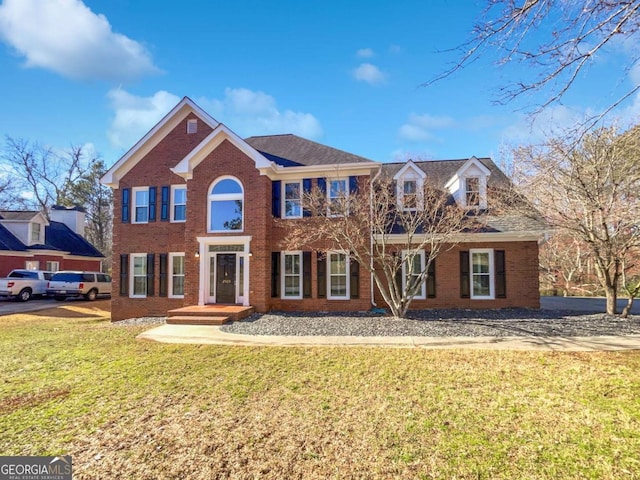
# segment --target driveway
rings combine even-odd
[[[543,296],[541,299],[541,308],[548,310],[563,310],[598,313],[604,313],[606,310],[606,299],[599,297],[579,297]],[[640,315],[640,299],[636,299],[632,308],[631,314]],[[620,312],[627,302],[627,299],[618,299],[618,312]]]
[[[68,302],[78,301],[82,302],[85,300],[81,298],[74,298],[68,299],[64,302],[60,302],[49,298],[34,298],[26,302],[17,302],[13,300],[4,299],[0,299],[0,316],[13,314],[16,313],[23,313],[58,307],[64,305]]]

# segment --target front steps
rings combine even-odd
[[[188,306],[168,311],[167,324],[202,325],[221,325],[242,319],[252,314],[254,310],[253,306],[231,305],[205,305],[203,306]]]

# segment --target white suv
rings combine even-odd
[[[47,287],[47,296],[53,296],[57,301],[62,301],[69,297],[74,297],[83,296],[87,300],[94,301],[99,295],[111,295],[111,277],[106,274],[98,272],[70,271],[59,271],[52,276]]]

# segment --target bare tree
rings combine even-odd
[[[590,259],[590,251],[581,240],[563,233],[557,233],[541,245],[539,252],[541,284],[554,289],[561,288],[563,297],[572,294],[593,294],[598,290],[598,286],[593,283],[593,275],[589,275]]]
[[[303,206],[312,213],[306,221],[287,225],[290,231],[286,241],[288,247],[294,249],[316,245],[319,252],[328,248],[346,251],[366,270],[372,274],[376,286],[395,317],[404,317],[413,299],[421,290],[428,277],[429,266],[440,252],[452,248],[458,241],[456,235],[460,233],[465,225],[466,211],[452,202],[449,194],[426,182],[422,191],[417,191],[412,208],[400,208],[391,179],[376,175],[371,182],[360,183],[356,192],[345,195],[329,202],[325,193],[316,188],[303,196]],[[425,268],[421,271],[414,269],[415,261],[425,251]],[[404,271],[404,282],[396,281]]]
[[[636,128],[619,135],[614,128],[599,128],[578,140],[568,137],[551,140],[545,147],[521,147],[514,152],[514,159],[520,166],[519,191],[530,198],[552,226],[562,233],[580,242],[587,248],[594,267],[597,279],[607,298],[607,314],[616,314],[616,305],[620,286],[628,292],[629,300],[621,315],[626,317],[640,288],[631,286],[632,273],[637,270],[637,263],[640,259],[640,130]]]
[[[429,85],[450,75],[467,66],[482,56],[496,56],[497,65],[519,65],[519,81],[499,88],[498,102],[505,103],[532,91],[544,91],[547,99],[538,107],[537,111],[560,101],[584,72],[590,67],[594,58],[615,42],[622,43],[637,36],[640,25],[640,0],[487,0],[487,6],[476,23],[469,40],[457,47],[458,59],[453,66],[425,84]],[[639,90],[640,85],[636,82],[594,117],[598,120]],[[629,53],[625,74],[637,63],[640,50],[632,48]],[[526,72],[534,72],[534,76],[530,78]],[[612,79],[612,87],[620,78]]]
[[[26,193],[28,197],[23,196],[23,203],[27,206],[38,209],[48,216],[48,209],[53,205],[61,202],[73,184],[80,179],[86,171],[89,162],[80,146],[73,146],[63,154],[57,154],[51,148],[31,143],[26,140],[7,137],[5,149],[2,158],[9,167],[13,185],[16,190]]]

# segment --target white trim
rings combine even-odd
[[[269,171],[261,171],[261,174],[266,175],[272,180],[297,180],[301,178],[307,178],[330,177],[333,173],[334,177],[365,176],[371,175],[372,171],[381,169],[381,164],[376,162],[356,162],[358,163],[338,164],[310,165],[291,167],[284,167],[273,163]]]
[[[182,223],[186,222],[186,212],[187,192],[187,188],[186,184],[180,184],[176,185],[171,185],[170,190],[170,200],[169,204],[170,212],[170,223]],[[175,220],[174,216],[175,212],[174,208],[175,206],[175,190],[179,189],[184,189],[185,193],[185,219],[181,220]]]
[[[156,146],[178,125],[185,120],[188,115],[192,113],[202,120],[213,129],[220,125],[217,121],[197,105],[188,97],[184,97],[181,101],[170,111],[142,138],[123,156],[114,164],[100,180],[102,184],[115,188],[119,188],[119,180],[125,175],[143,158]]]
[[[304,279],[303,274],[303,253],[300,249],[296,251],[282,251],[280,257],[281,266],[280,270],[281,294],[280,298],[284,300],[299,300],[303,298],[303,283]],[[287,296],[286,293],[285,280],[287,275],[285,271],[285,264],[286,266],[285,257],[287,256],[297,256],[299,260],[299,273],[297,274],[299,281],[299,294],[294,296]],[[291,278],[296,274],[290,274]]]
[[[146,291],[147,293],[147,253],[131,253],[129,260],[130,263],[129,268],[129,298],[146,298],[147,296]],[[134,292],[134,258],[142,258],[144,262],[145,291],[142,295],[140,294],[136,295],[132,292]]]
[[[396,201],[398,206],[404,211],[415,211],[424,209],[424,181],[427,176],[425,172],[421,169],[410,159],[394,176],[393,178],[396,182]],[[404,185],[406,181],[415,181],[416,185],[416,207],[406,208],[404,206]]]
[[[474,243],[497,242],[505,242],[538,241],[546,235],[547,231],[522,231],[518,232],[504,232],[476,233],[464,233],[456,234],[451,236],[451,241],[457,243]],[[407,244],[407,234],[385,234],[385,240],[387,244]],[[417,234],[414,238],[416,243],[420,242],[425,237]],[[374,239],[382,237],[378,234],[373,236]]]
[[[470,298],[476,300],[491,300],[495,299],[495,287],[494,283],[495,279],[494,253],[494,249],[488,248],[484,248],[480,249],[469,249],[469,260]],[[488,254],[488,264],[489,270],[488,274],[474,274],[473,269],[473,258],[474,254]],[[474,275],[489,276],[489,295],[474,295]]]
[[[203,160],[225,140],[230,141],[237,148],[254,161],[256,169],[273,169],[274,164],[268,160],[256,150],[239,137],[236,134],[223,124],[218,124],[209,135],[174,167],[169,169],[174,173],[188,180],[193,177],[193,169],[199,165]],[[264,174],[261,170],[261,174]]]
[[[401,254],[402,256],[402,288],[404,292],[406,288],[406,283],[407,273],[406,268],[408,265],[406,261],[406,258],[409,252],[413,252],[415,250],[402,250]],[[425,253],[424,249],[420,249],[414,256],[414,259],[417,255],[420,259],[420,265],[421,271],[416,274],[412,272],[412,276],[416,275],[420,275],[425,269]],[[413,296],[413,299],[417,299],[422,300],[426,299],[426,278],[422,283],[420,291],[422,293]]]
[[[207,276],[208,270],[207,262],[209,261],[208,248],[209,245],[225,245],[240,244],[244,245],[244,252],[236,252],[238,256],[243,255],[244,259],[244,270],[243,274],[244,282],[243,287],[244,295],[242,298],[242,303],[245,307],[250,305],[249,275],[250,259],[250,244],[253,236],[243,235],[231,235],[222,237],[212,236],[202,236],[195,238],[198,242],[199,246],[198,252],[199,256],[199,282],[198,305],[204,306],[208,297],[206,289],[208,282]]]
[[[302,218],[303,216],[302,200],[303,196],[303,182],[300,178],[300,180],[283,180],[281,184],[281,208],[282,218],[289,219],[293,219]],[[299,190],[299,207],[300,211],[299,215],[286,216],[286,184],[298,184]]]
[[[210,185],[207,192],[207,233],[242,233],[244,230],[245,206],[245,189],[241,180],[236,177],[229,175],[222,175],[224,176],[217,177]],[[241,227],[240,229],[226,230],[211,230],[211,205],[213,201],[234,201],[236,200],[242,200],[242,210]],[[242,193],[226,194],[215,194],[211,193],[217,184],[225,180],[234,180],[240,187]]]
[[[168,277],[167,288],[168,298],[184,298],[184,277],[186,272],[185,269],[186,263],[185,252],[168,252],[168,262],[167,269]],[[182,275],[183,279],[183,295],[173,295],[173,279],[174,275],[173,266],[173,258],[182,256],[183,260],[183,271]]]
[[[330,300],[350,300],[350,255],[345,251],[335,250],[326,252],[326,265],[327,299]],[[335,296],[331,294],[331,280],[332,276],[331,271],[331,255],[345,255],[345,268],[346,292],[346,296]],[[333,276],[343,276],[343,274],[337,274]]]
[[[47,271],[56,272],[60,270],[60,262],[58,261],[54,261],[48,260],[46,261],[45,262],[45,270]],[[56,268],[51,268],[47,265],[50,264],[56,264]]]
[[[149,212],[150,208],[149,201],[149,189],[148,185],[143,187],[132,187],[131,210],[131,224],[145,224],[149,223]],[[137,221],[137,192],[146,192],[146,196],[147,200],[146,205],[147,211],[146,220],[142,221]]]

